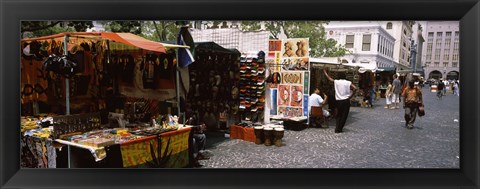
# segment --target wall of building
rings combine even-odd
[[[426,23],[424,35],[426,40],[423,50],[425,56],[421,56],[425,65],[425,75],[428,79],[431,73],[436,70],[441,72],[444,80],[446,77],[445,75],[452,71],[459,73],[460,62],[459,51],[459,21],[428,21]]]
[[[372,64],[378,67],[394,67],[395,65],[393,58],[394,38],[380,26],[379,22],[370,22],[364,21],[360,22],[354,21],[332,21],[325,28],[327,35],[326,37],[336,40],[338,44],[346,47],[347,37],[353,35],[354,39],[353,48],[347,48],[351,53],[340,58],[345,62],[352,63],[359,63]],[[370,35],[370,50],[363,50],[363,39],[364,35]]]

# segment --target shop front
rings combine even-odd
[[[92,32],[73,32],[22,40],[21,78],[22,122],[21,128],[22,144],[22,167],[45,168],[66,167],[70,168],[83,167],[187,167],[191,165],[191,126],[178,124],[178,116],[171,116],[178,108],[176,80],[176,50],[187,46],[164,44],[147,40],[141,37],[128,33]]]

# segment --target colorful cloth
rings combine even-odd
[[[154,152],[155,157],[163,157],[171,153],[170,159],[167,163],[167,168],[173,168],[186,167],[189,163],[189,137],[191,128],[187,128],[179,130],[168,132],[160,134],[159,139],[157,135],[147,137],[121,144],[121,150],[123,165],[123,167],[148,167],[147,162],[151,162],[153,160],[150,145],[152,145]],[[161,141],[162,148],[161,153],[162,154],[158,154],[158,141]],[[167,144],[170,139],[170,142],[168,150],[166,150]]]

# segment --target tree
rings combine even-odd
[[[26,33],[31,33],[31,37],[38,37],[42,36],[51,35],[63,32],[83,32],[88,29],[93,27],[92,21],[21,21],[21,29],[22,37]]]
[[[141,26],[142,22],[140,21],[105,21],[101,23],[105,26],[105,30],[107,31],[116,32],[121,32],[137,34],[141,34],[142,32],[142,28]]]
[[[270,37],[273,39],[278,39],[281,33],[285,34],[287,38],[309,38],[310,56],[313,57],[331,57],[344,56],[349,51],[342,46],[337,44],[336,40],[330,39],[326,39],[326,33],[323,25],[329,23],[325,21],[265,21],[265,26],[266,30],[270,31]],[[258,31],[259,22],[244,21],[241,25],[242,25],[242,30],[247,31]]]
[[[132,33],[153,41],[169,41],[176,40],[179,30],[179,28],[175,25],[175,21],[107,21],[102,23],[105,27],[106,31],[117,32],[125,32]]]

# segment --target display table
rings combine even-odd
[[[254,133],[254,128],[249,128],[236,125],[231,125],[230,128],[230,138],[233,139],[239,139],[251,142],[255,142],[256,138],[255,134]]]
[[[66,162],[55,166],[53,162],[47,161],[52,166],[41,165],[38,167],[77,168],[156,168],[160,167],[175,168],[188,167],[192,165],[193,161],[193,145],[192,138],[193,134],[191,126],[183,126],[177,130],[166,132],[156,135],[142,137],[135,140],[115,144],[103,147],[94,147],[64,140],[56,139],[55,143],[61,145],[60,149],[61,153],[57,152],[57,162]],[[151,149],[153,149],[153,154],[157,158],[162,158],[169,159],[163,164],[156,164],[152,162],[152,153]],[[55,144],[50,143],[46,143],[46,149]],[[24,139],[26,142],[30,139]],[[158,153],[160,148],[161,153]]]

